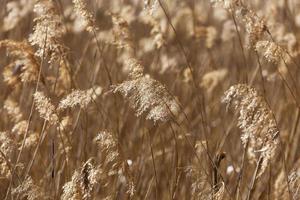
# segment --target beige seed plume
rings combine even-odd
[[[55,110],[56,110],[54,105],[50,102],[50,98],[48,98],[44,95],[45,94],[41,92],[38,92],[34,93],[34,101],[37,109],[40,115],[40,117],[48,121],[52,124],[57,124],[58,120],[58,117]]]
[[[94,187],[99,181],[102,172],[100,168],[92,164],[92,159],[88,159],[90,160],[86,161],[81,168],[77,170],[73,173],[71,181],[67,182],[63,187],[63,193],[61,197],[61,200],[86,200],[91,199],[92,192],[94,188]]]
[[[289,191],[290,189],[292,200],[300,199],[300,159],[298,159],[298,161],[294,164],[293,168],[288,175],[288,181],[286,181],[286,178],[284,170],[281,171],[277,177],[276,181],[275,179],[274,190],[274,196],[275,200],[290,200]]]
[[[159,20],[156,18],[150,15],[143,15],[142,14],[141,19],[144,23],[149,25],[152,27],[150,32],[151,36],[151,41],[152,39],[153,43],[157,49],[159,49],[163,46],[166,45],[166,37],[164,32],[162,29],[162,25],[161,25]]]
[[[242,132],[241,139],[245,148],[248,142],[248,155],[251,161],[257,161],[258,157],[261,156],[263,160],[259,175],[263,173],[271,159],[275,157],[279,142],[279,131],[276,125],[274,117],[263,97],[259,95],[257,91],[253,88],[247,85],[243,84],[238,84],[230,87],[225,93],[221,101],[232,107],[239,112],[238,125]]]
[[[20,122],[14,124],[13,128],[11,129],[12,133],[17,135],[20,136],[24,134],[25,134],[28,124],[28,121],[26,120],[23,120],[19,121]]]
[[[220,6],[226,9],[230,9],[233,5],[234,4],[234,0],[210,0],[211,3],[216,6]]]
[[[267,41],[258,41],[255,46],[256,51],[260,52],[265,58],[268,62],[275,63],[275,64],[279,62],[284,55],[284,51],[280,46],[273,42]]]
[[[245,27],[247,32],[247,38],[249,43],[249,47],[254,47],[256,43],[262,39],[266,30],[266,25],[264,20],[258,16],[255,12],[244,6],[240,5],[239,6],[235,14],[236,14],[237,19],[241,19],[242,23]]]
[[[81,176],[83,179],[80,184],[80,185],[84,192],[83,199],[90,199],[91,197],[91,193],[93,189],[93,188],[98,182],[99,181],[101,172],[102,172],[99,167],[95,167],[92,163],[92,159],[89,159],[83,166],[81,169]]]
[[[130,31],[129,24],[121,15],[115,13],[111,13],[113,25],[113,27],[114,43],[117,47],[126,49],[128,51],[129,55],[134,55],[135,48],[134,47],[134,42]]]
[[[13,137],[12,136],[9,132],[0,132],[0,148],[1,152],[5,154],[6,158],[10,160],[13,158],[13,155],[16,150],[16,144]],[[1,158],[3,157],[1,156],[0,156]]]
[[[225,183],[223,182],[219,183],[222,185],[220,187],[216,193],[211,195],[211,199],[219,200],[223,200],[225,195]]]
[[[34,54],[34,52],[31,46],[26,42],[19,42],[11,40],[4,40],[0,41],[0,48],[6,48],[9,55],[10,56],[14,58],[13,61],[6,68],[7,71],[4,71],[5,74],[10,74],[10,76],[4,76],[5,81],[10,85],[11,85],[15,82],[9,77],[17,77],[19,79],[23,82],[32,82],[36,81],[38,76],[39,66],[38,61]]]
[[[206,48],[211,49],[215,44],[218,37],[218,34],[217,29],[213,26],[208,26],[210,27],[206,27],[206,31],[204,32],[206,32],[205,37]]]
[[[12,192],[15,196],[19,196],[20,199],[35,200],[41,200],[48,199],[45,193],[42,189],[41,187],[37,186],[34,182],[31,177],[28,176],[23,183],[13,190]]]
[[[4,191],[2,190],[6,187],[11,176],[11,172],[8,164],[4,158],[2,157],[0,157],[0,178],[1,176],[0,188],[1,190],[0,191]]]
[[[187,176],[191,181],[192,182],[191,186],[190,191],[193,197],[195,197],[195,199],[210,199],[211,194],[212,192],[210,187],[207,181],[207,177],[205,175],[202,171],[197,169],[194,163],[192,166],[188,166],[185,170]]]
[[[104,131],[99,132],[97,136],[93,139],[98,145],[101,150],[105,155],[105,160],[103,166],[110,164],[109,165],[109,169],[108,174],[109,176],[116,175],[123,178],[126,183],[127,187],[127,191],[126,192],[131,198],[134,196],[136,188],[133,179],[131,172],[128,167],[127,165],[127,161],[124,160],[121,155],[119,151],[118,141],[112,133],[112,132],[104,130]]]
[[[144,0],[144,9],[148,12],[149,12],[150,15],[152,15],[157,8],[158,6],[158,0]]]
[[[207,73],[203,76],[201,81],[200,86],[206,89],[208,93],[212,93],[217,86],[217,85],[221,83],[227,75],[228,74],[228,70],[226,69],[217,69],[219,70],[214,70]]]
[[[5,100],[4,104],[4,108],[7,112],[10,118],[16,123],[18,123],[23,117],[23,115],[17,102],[12,99],[13,98],[7,98],[9,99]]]
[[[255,47],[256,42],[260,41],[263,37],[267,27],[265,21],[260,17],[252,10],[248,8],[238,0],[211,0],[211,3],[218,5],[228,10],[234,14],[235,18],[241,22],[241,23],[245,28],[247,33],[246,38],[248,41],[248,47],[253,48],[251,47]]]
[[[61,200],[79,200],[83,199],[83,192],[81,191],[80,182],[80,174],[77,170],[73,173],[71,181],[68,182],[64,184],[63,188],[63,192],[61,198]]]
[[[298,168],[299,169],[295,169],[289,174],[288,179],[288,183],[290,187],[292,195],[292,198],[295,199],[300,199],[300,169]]]
[[[165,122],[171,119],[173,114],[177,114],[179,110],[179,106],[174,98],[169,93],[165,86],[164,86],[158,81],[153,79],[148,76],[143,75],[143,68],[141,64],[135,59],[130,59],[127,64],[130,65],[131,71],[129,75],[130,80],[124,82],[120,84],[113,87],[113,93],[120,93],[125,98],[129,101],[131,107],[136,111],[136,115],[139,116],[146,113],[146,119],[152,120],[155,122],[160,121]]]
[[[95,23],[95,19],[93,15],[93,14],[88,11],[86,2],[83,0],[73,0],[74,8],[76,14],[80,17],[82,22],[82,26],[86,28],[85,29],[89,32],[93,32],[91,31],[96,30]]]
[[[91,101],[94,100],[102,93],[102,89],[100,86],[96,86],[87,90],[75,90],[68,95],[60,101],[58,108],[59,110],[63,110],[68,108],[72,108],[76,106],[80,106],[82,108],[86,108]]]
[[[112,168],[110,173],[112,174],[117,173],[114,171],[118,171],[120,167],[120,156],[118,148],[118,144],[111,132],[107,131],[101,131],[94,139],[94,141],[98,144],[100,148],[106,155],[106,162],[112,164],[113,167]]]
[[[65,33],[65,30],[63,26],[61,18],[58,13],[53,0],[38,0],[34,7],[34,11],[38,16],[34,19],[35,23],[33,32],[29,37],[29,42],[34,46],[35,44],[38,48],[36,55],[42,58],[48,56],[50,57],[49,63],[51,63],[65,55],[66,51],[66,47],[61,42],[62,38]]]
[[[8,31],[14,29],[22,20],[24,18],[30,13],[33,7],[34,3],[34,1],[32,0],[17,0],[13,1],[7,2],[6,6],[7,14],[3,19],[3,23],[2,28],[4,31]]]
[[[16,151],[16,145],[12,137],[12,135],[7,132],[0,132],[0,152],[1,150],[0,157],[0,191],[4,191],[3,189],[7,187],[8,181],[10,179],[11,175],[10,164],[8,163],[12,162],[13,156]]]

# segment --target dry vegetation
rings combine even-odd
[[[202,200],[300,200],[300,26],[300,4],[298,0],[88,0],[0,0],[0,11],[0,91],[0,199],[29,200],[155,199]]]

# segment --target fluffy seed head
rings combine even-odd
[[[0,148],[1,152],[5,154],[6,157],[10,160],[11,160],[13,156],[16,149],[16,144],[13,139],[12,135],[7,132],[0,132]]]
[[[286,177],[285,173],[287,173],[283,170],[280,172],[276,179],[274,187],[274,196],[275,200],[285,200],[290,199],[289,196],[289,191],[290,189],[292,199],[300,199],[300,159],[298,159],[298,161],[294,164],[293,168],[289,173],[287,179],[288,179],[286,182]]]
[[[94,140],[99,146],[101,150],[101,151],[106,153],[106,161],[107,163],[111,163],[113,167],[110,173],[115,173],[115,170],[118,170],[120,167],[120,156],[118,148],[118,144],[111,132],[107,131],[101,131],[95,138]]]
[[[61,200],[86,200],[91,199],[91,197],[92,191],[94,187],[98,182],[102,172],[99,167],[95,167],[92,163],[92,159],[90,159],[85,163],[84,163],[82,167],[73,173],[71,181],[67,182],[63,187],[63,193],[61,197]]]
[[[18,0],[16,1],[11,1],[6,4],[7,14],[4,18],[3,20],[3,24],[2,28],[4,31],[8,31],[14,29],[21,21],[24,18],[29,14],[33,7],[34,1],[30,0]]]
[[[9,98],[4,102],[4,108],[7,112],[11,119],[16,123],[18,123],[23,117],[23,115],[17,102],[16,103],[13,99]]]
[[[32,82],[36,81],[38,76],[39,66],[38,61],[34,54],[34,52],[31,46],[26,42],[18,42],[10,40],[3,40],[1,41],[0,42],[0,48],[4,47],[7,48],[7,51],[10,56],[14,58],[13,62],[10,63],[6,68],[6,74],[10,73],[10,78],[4,75],[4,78],[8,85],[13,85],[14,81],[10,79],[14,77],[17,79],[22,81],[23,82]]]
[[[202,78],[200,85],[204,88],[208,91],[208,93],[214,92],[213,91],[218,84],[222,82],[227,75],[228,71],[227,69],[221,69],[217,70],[211,71],[205,74]]]
[[[284,54],[284,52],[282,48],[273,42],[267,41],[258,41],[255,46],[256,51],[257,51],[263,54],[263,55],[268,62],[274,63],[278,63],[281,59]]]
[[[92,13],[88,11],[86,2],[83,0],[73,0],[74,8],[76,14],[81,18],[82,24],[88,32],[93,32],[91,31],[96,30],[95,23],[95,19]]]
[[[252,161],[257,160],[260,155],[263,159],[263,160],[259,175],[263,173],[271,159],[275,157],[278,148],[279,140],[279,132],[273,115],[266,102],[263,97],[259,95],[257,91],[253,88],[247,85],[243,84],[238,84],[230,87],[225,93],[221,101],[229,106],[232,106],[235,110],[239,112],[238,123],[239,128],[241,128],[242,132],[241,139],[245,148],[248,142],[248,156]]]
[[[33,182],[32,178],[28,176],[22,184],[17,187],[18,188],[13,189],[13,192],[11,192],[15,195],[18,195],[21,199],[36,200],[42,200],[47,199],[47,198],[43,190]]]
[[[171,119],[173,114],[178,114],[179,106],[174,98],[169,93],[165,87],[159,82],[147,76],[143,76],[133,80],[126,81],[118,85],[113,88],[113,92],[122,94],[129,102],[131,107],[136,111],[136,115],[139,116],[145,113],[146,115],[146,119],[152,120],[155,122],[160,121],[165,122]]]
[[[49,62],[52,63],[56,60],[58,60],[63,57],[66,53],[66,48],[61,42],[62,37],[65,33],[65,29],[63,27],[61,19],[52,0],[38,0],[34,7],[34,12],[38,15],[35,19],[35,25],[32,33],[29,37],[29,42],[34,46],[35,44],[38,48],[36,55],[43,59],[43,57],[49,56],[50,59]]]
[[[50,98],[48,98],[41,92],[38,92],[34,93],[34,101],[37,109],[39,113],[42,118],[48,121],[52,124],[57,124],[58,120],[58,117],[55,110],[56,110],[54,105],[50,102]]]
[[[87,90],[75,90],[68,95],[60,101],[58,108],[59,110],[63,110],[68,108],[72,108],[76,106],[80,106],[82,108],[86,108],[91,101],[94,100],[102,93],[102,89],[100,86],[96,86]]]

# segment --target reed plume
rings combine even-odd
[[[171,119],[173,115],[177,114],[179,110],[179,106],[173,96],[171,96],[166,87],[156,80],[153,79],[148,76],[143,74],[143,66],[135,59],[130,59],[127,64],[129,65],[131,70],[128,77],[131,79],[113,87],[113,93],[121,93],[125,98],[129,100],[129,105],[135,110],[137,117],[143,114],[146,114],[146,119],[152,120],[155,122],[160,121],[165,122]]]
[[[82,26],[86,28],[85,29],[89,32],[93,32],[91,31],[96,30],[95,21],[95,19],[92,13],[88,11],[86,2],[83,0],[73,0],[74,8],[75,13],[80,17],[80,21],[82,22]]]
[[[242,131],[241,140],[248,153],[249,159],[253,161],[257,161],[260,157],[263,159],[260,170],[259,175],[263,174],[271,160],[275,158],[276,153],[278,149],[279,141],[279,131],[275,120],[271,110],[266,102],[262,96],[260,96],[256,90],[250,86],[244,84],[232,85],[228,90],[227,90],[222,98],[222,102],[228,104],[226,105],[232,107],[239,113],[238,122],[238,126]]]
[[[59,110],[64,110],[68,108],[72,108],[76,106],[80,106],[82,108],[86,108],[88,105],[90,103],[98,97],[102,93],[102,89],[100,86],[96,86],[87,90],[75,90],[62,99],[61,99],[59,104],[58,107]]]
[[[19,81],[26,82],[34,82],[36,81],[38,77],[39,65],[38,60],[35,56],[34,50],[32,48],[26,41],[22,42],[19,42],[11,40],[4,40],[0,41],[0,48],[4,47],[7,48],[8,55],[10,55],[13,59],[13,60],[10,64],[5,67],[6,69],[4,77],[5,81],[10,85],[14,85],[14,83],[21,82]]]
[[[65,33],[65,29],[62,22],[61,18],[54,3],[54,1],[50,0],[38,0],[34,6],[34,12],[36,13],[37,17],[34,19],[35,25],[33,29],[33,33],[31,33],[28,39],[32,46],[37,46],[38,49],[35,54],[42,59],[48,56],[49,58],[49,62],[52,63],[57,60],[62,59],[66,54],[66,47],[62,43],[62,38]]]
[[[80,169],[75,170],[70,181],[66,183],[63,187],[63,193],[61,197],[61,200],[76,200],[80,199],[84,200],[91,199],[93,190],[96,184],[98,184],[101,176],[101,169],[93,164],[92,163],[92,159],[90,159],[84,163]]]
[[[34,94],[34,101],[37,109],[39,113],[42,118],[48,121],[52,124],[57,124],[58,122],[58,115],[57,115],[55,106],[50,102],[50,98],[48,98],[44,95],[45,94],[41,92],[37,92],[35,93]]]

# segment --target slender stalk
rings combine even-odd
[[[153,149],[150,135],[149,131],[147,131],[147,132],[149,143],[151,154],[153,168],[154,172],[155,182],[155,199],[158,199],[158,180],[156,168],[154,157]]]
[[[235,191],[237,192],[235,192],[236,194],[236,200],[239,200],[240,194],[240,189],[242,181],[243,175],[244,170],[245,166],[246,153],[248,148],[249,140],[248,140],[244,149],[243,152],[241,167],[241,169],[238,175],[237,184]]]
[[[246,200],[248,200],[252,199],[253,191],[254,193],[255,186],[257,179],[258,172],[261,167],[262,161],[263,161],[263,157],[260,157],[257,162],[255,171],[252,177],[252,178],[249,190],[247,196]]]

